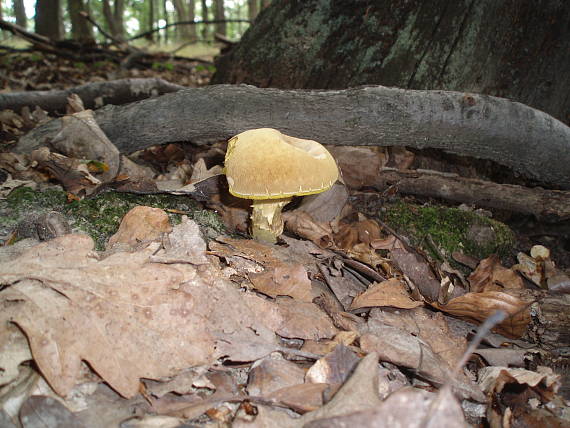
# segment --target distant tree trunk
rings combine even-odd
[[[224,4],[224,0],[214,0],[214,19],[219,20],[224,20],[225,18]],[[215,29],[216,33],[226,36],[227,32],[226,31],[226,22],[220,22],[215,25]]]
[[[103,0],[103,13],[106,21],[108,25],[110,31],[113,36],[121,40],[124,40],[124,24],[123,20],[124,12],[124,0],[114,0],[112,8],[108,0]]]
[[[258,0],[248,0],[248,16],[250,21],[254,20],[258,13]]]
[[[201,0],[201,8],[202,20],[208,20],[209,18],[207,0]],[[202,38],[205,40],[209,39],[208,38],[209,31],[208,27],[208,24],[203,24],[202,31]]]
[[[190,21],[194,21],[195,19],[195,0],[188,0],[188,20]],[[195,40],[197,39],[197,35],[196,26],[194,25],[188,25],[187,27],[189,28],[190,40]]]
[[[156,8],[155,0],[149,0],[149,11],[148,20],[147,31],[152,31],[155,27],[154,28],[155,18],[155,6]],[[152,42],[154,39],[154,33],[151,33],[146,36],[146,39]]]
[[[13,4],[15,16],[16,18],[16,24],[24,28],[25,30],[27,27],[27,18],[25,10],[25,8],[23,0],[14,0]]]
[[[72,38],[83,43],[94,43],[92,25],[79,13],[83,12],[87,12],[87,6],[83,0],[68,0],[68,12],[70,17],[72,29]]]
[[[173,0],[173,4],[176,11],[177,17],[177,21],[188,21],[189,19],[187,10],[184,4],[183,0]],[[176,25],[176,31],[177,37],[179,41],[188,41],[190,38],[190,26],[184,25]]]
[[[166,25],[170,24],[169,23],[168,14],[168,10],[167,6],[168,0],[163,0],[162,5],[163,5],[164,19]],[[168,43],[168,28],[167,28],[163,30],[164,32],[164,43]]]
[[[59,0],[37,0],[36,4],[35,25],[35,32],[41,35],[43,35],[53,40],[61,40],[63,36],[60,25],[62,18],[60,2]]]

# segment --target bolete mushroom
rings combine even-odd
[[[291,137],[271,128],[263,128],[245,131],[229,139],[225,160],[225,172],[231,194],[237,197],[253,200],[253,210],[251,216],[251,232],[254,238],[263,241],[274,243],[283,230],[283,221],[281,215],[282,208],[296,196],[315,194],[329,189],[338,178],[338,168],[334,159],[324,147],[315,141]]]

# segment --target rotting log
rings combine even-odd
[[[570,220],[570,192],[537,188],[528,188],[523,186],[508,184],[500,184],[488,181],[463,177],[453,174],[422,170],[409,170],[401,171],[391,168],[383,168],[378,175],[373,183],[366,183],[382,192],[392,186],[397,186],[398,192],[419,196],[427,196],[460,203],[474,204],[480,207],[503,210],[530,215],[542,221],[551,222]]]
[[[128,78],[111,81],[93,82],[62,90],[9,92],[0,94],[0,110],[11,109],[17,112],[26,105],[31,108],[38,106],[49,112],[65,111],[68,97],[72,94],[77,94],[82,100],[86,108],[95,108],[99,102],[103,105],[110,104],[119,105],[144,99],[150,97],[178,91],[186,87],[174,84],[159,78]]]
[[[324,144],[353,145],[405,146],[418,149],[433,148],[461,155],[493,160],[528,178],[552,187],[570,190],[570,128],[547,114],[522,104],[497,97],[458,92],[405,90],[378,86],[328,91],[262,89],[245,85],[216,85],[203,88],[192,88],[123,106],[106,106],[95,113],[96,120],[113,143],[125,154],[157,144],[185,141],[202,144],[226,139],[247,129],[272,126],[289,135],[316,140]],[[51,139],[62,126],[58,119],[39,127],[20,139],[16,151],[27,152]]]

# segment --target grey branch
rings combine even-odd
[[[154,145],[169,142],[189,141],[198,144],[222,140],[248,129],[262,127],[274,127],[289,135],[316,140],[324,144],[351,145],[405,146],[419,149],[434,148],[461,155],[493,160],[537,182],[564,189],[570,189],[570,128],[548,114],[519,103],[496,97],[458,92],[405,90],[378,86],[326,91],[264,89],[243,85],[216,85],[203,88],[193,88],[123,106],[108,106],[97,111],[95,116],[102,129],[121,152],[128,153]],[[50,139],[60,129],[60,122],[55,120],[33,131],[20,140],[16,150],[28,151]]]
[[[103,104],[123,104],[162,94],[178,91],[185,87],[176,85],[159,78],[128,78],[113,81],[93,82],[72,88],[63,90],[36,91],[9,92],[0,94],[0,110],[11,109],[18,112],[22,107],[27,106],[31,108],[38,106],[49,112],[65,111],[67,103],[67,97],[74,93],[80,96],[86,108],[93,108],[96,104],[96,99],[99,98]]]

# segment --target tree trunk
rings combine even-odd
[[[124,10],[124,0],[114,0],[112,8],[108,0],[103,0],[103,13],[108,26],[112,36],[120,40],[124,40],[124,24],[123,20]]]
[[[225,20],[224,0],[214,0],[214,20]],[[224,36],[228,35],[227,34],[226,29],[226,22],[219,22],[215,24],[215,32]]]
[[[438,89],[481,93],[513,99],[544,111],[566,123],[570,123],[570,53],[570,2],[555,0],[434,0],[429,2],[380,0],[373,2],[354,0],[335,2],[327,0],[275,1],[247,32],[236,47],[216,61],[217,70],[212,83],[246,83],[261,87],[334,89],[376,84],[412,89]]]
[[[274,127],[289,135],[316,140],[324,144],[356,145],[406,146],[419,149],[434,148],[461,155],[493,160],[528,178],[562,189],[570,189],[570,128],[545,113],[505,99],[454,92],[432,91],[412,91],[378,86],[336,91],[286,91],[275,89],[262,89],[249,86],[220,85],[203,88],[193,88],[119,107],[108,106],[95,111],[96,120],[109,138],[122,152],[128,153],[158,144],[179,141],[190,141],[197,144],[223,140],[247,129],[263,127]],[[62,126],[55,120],[33,130],[20,139],[15,150],[28,152],[57,133]]]
[[[25,8],[23,0],[14,0],[13,4],[15,16],[16,18],[16,24],[25,29],[27,28],[27,18],[25,10]]]
[[[193,0],[188,0],[188,20],[191,21],[195,21],[195,1]],[[197,39],[197,36],[196,25],[188,25],[186,26],[190,28],[189,29],[190,40],[193,41]]]
[[[39,34],[47,37],[53,40],[61,40],[63,36],[60,25],[62,18],[60,0],[37,0],[36,4],[35,27],[35,32]]]
[[[202,20],[206,21],[207,20],[209,19],[207,0],[201,0],[201,8]],[[207,41],[209,32],[208,29],[208,24],[203,24],[202,31],[202,38]]]
[[[253,21],[256,17],[258,13],[258,0],[248,0],[248,14],[249,20],[253,22]]]
[[[155,14],[156,0],[149,0],[149,11],[148,20],[147,31],[152,31],[155,27]],[[154,41],[154,33],[151,33],[146,36],[146,39],[150,41]]]
[[[68,12],[70,17],[72,28],[72,38],[83,43],[94,43],[92,28],[92,25],[79,13],[83,12],[87,12],[87,7],[83,0],[68,0]]]
[[[185,4],[183,0],[173,0],[173,4],[176,11],[178,21],[189,21],[188,11]],[[184,25],[178,25],[176,28],[177,37],[179,41],[186,41],[190,40],[190,26]]]
[[[168,14],[168,10],[167,6],[168,0],[163,0],[162,4],[163,6],[164,20],[166,25],[170,24],[169,23]],[[164,30],[164,42],[165,44],[168,42],[169,36],[168,38],[168,33],[169,29],[167,28],[165,29]]]

